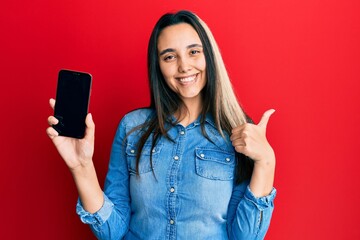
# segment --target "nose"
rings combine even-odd
[[[180,57],[182,58],[178,58],[178,71],[181,73],[185,73],[191,70],[192,68],[191,64],[189,63],[188,59],[184,58],[186,57]]]

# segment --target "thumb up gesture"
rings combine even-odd
[[[270,109],[265,112],[262,117],[260,121],[257,125],[255,124],[246,123],[233,129],[230,138],[234,147],[236,151],[245,155],[249,157],[257,163],[262,163],[267,164],[275,161],[275,155],[273,150],[266,138],[266,130],[268,122],[270,117],[275,111],[274,109]]]

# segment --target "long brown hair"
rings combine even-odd
[[[138,143],[136,170],[138,174],[140,156],[145,143],[152,134],[152,148],[154,148],[160,137],[165,137],[171,140],[168,134],[169,127],[176,125],[179,120],[174,121],[170,118],[176,111],[185,107],[183,102],[179,96],[169,88],[160,70],[157,45],[158,45],[158,38],[162,30],[169,26],[181,23],[186,23],[192,26],[199,36],[202,43],[206,64],[206,70],[207,82],[202,92],[203,107],[200,116],[201,129],[204,136],[208,138],[205,129],[205,119],[207,113],[211,113],[213,117],[218,131],[224,137],[224,131],[230,135],[232,128],[243,124],[249,120],[237,100],[216,42],[211,32],[205,23],[201,19],[191,12],[187,11],[180,11],[176,13],[168,13],[164,15],[158,20],[151,34],[148,46],[148,58],[147,60],[151,102],[149,108],[154,109],[154,114],[143,124],[134,128],[131,132],[140,129],[145,130]],[[253,166],[253,161],[241,154],[237,153],[236,182],[239,183],[251,177]],[[152,166],[152,155],[150,155],[150,162]]]

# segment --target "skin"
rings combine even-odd
[[[92,118],[92,115],[89,113],[86,118],[86,131],[83,139],[78,139],[60,136],[55,129],[50,126],[59,123],[58,121],[53,115],[48,118],[49,127],[46,129],[47,134],[52,141],[61,156],[71,172],[75,182],[79,195],[81,201],[85,210],[91,213],[94,213],[102,207],[104,201],[103,192],[100,186],[93,163],[92,159],[94,151],[95,131],[95,125]],[[53,109],[55,105],[55,100],[50,98],[50,105]]]
[[[181,123],[185,126],[194,121],[199,115],[202,106],[201,91],[206,84],[206,73],[205,75],[206,64],[200,39],[194,29],[189,24],[177,24],[177,25],[166,27],[159,36],[158,41],[158,46],[159,62],[162,73],[168,86],[181,97],[186,107],[186,111],[181,110],[177,113]],[[84,139],[76,139],[67,137],[59,136],[55,129],[50,126],[57,124],[58,120],[53,116],[48,117],[48,124],[50,125],[46,130],[47,134],[51,140],[71,172],[79,194],[80,199],[85,210],[93,214],[102,207],[104,201],[103,192],[99,184],[92,158],[93,159],[95,135],[95,125],[91,113],[86,116],[86,130]],[[273,185],[275,166],[275,156],[273,150],[268,142],[266,138],[266,128],[269,119],[274,110],[268,110],[264,114],[261,120],[257,125],[253,124],[244,124],[233,129],[231,136],[231,140],[235,150],[248,156],[254,160],[254,169],[250,185],[251,190],[257,197],[266,196],[271,192]],[[55,99],[50,99],[50,105],[53,109],[55,104]]]
[[[186,126],[197,118],[201,110],[202,103],[201,96],[201,91],[206,84],[206,62],[201,41],[197,33],[189,24],[182,23],[164,28],[158,38],[158,45],[159,63],[161,71],[167,84],[174,92],[178,94],[185,104],[188,111],[179,111],[177,118],[183,119],[180,123]],[[181,115],[181,112],[186,114]]]
[[[158,48],[160,68],[167,84],[171,89],[179,95],[184,102],[188,110],[186,116],[179,113],[181,121],[179,122],[185,126],[196,120],[201,110],[202,103],[201,98],[201,91],[204,87],[206,83],[206,63],[200,38],[194,29],[188,24],[182,23],[167,27],[160,34],[158,40]],[[267,196],[271,191],[273,186],[275,167],[275,157],[274,152],[266,138],[266,129],[269,118],[274,112],[273,108],[265,112],[259,124],[244,124],[232,130],[231,140],[236,151],[244,154],[254,160],[254,168],[252,178],[250,182],[250,188],[256,197]],[[195,79],[191,81],[184,81],[184,79]]]
[[[250,184],[250,189],[256,197],[260,197],[267,196],[272,191],[275,171],[275,163],[276,161],[274,152],[266,137],[266,129],[270,117],[275,111],[273,108],[265,112],[257,125],[255,124],[246,123],[233,129],[230,138],[236,151],[250,157],[254,162],[254,168]]]

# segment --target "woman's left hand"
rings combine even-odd
[[[233,129],[230,138],[234,147],[236,151],[245,155],[252,159],[256,164],[263,164],[267,165],[270,163],[275,163],[275,155],[273,150],[266,138],[266,130],[268,121],[270,117],[275,111],[274,109],[270,109],[265,112],[262,117],[260,121],[256,126],[256,124],[246,123],[240,126]]]
[[[273,187],[275,167],[275,154],[266,137],[266,132],[267,124],[271,115],[273,114],[275,110],[271,109],[265,112],[257,125],[246,123],[232,130],[232,134],[230,138],[236,151],[245,155],[252,159],[254,162],[254,168],[249,186],[254,196],[259,197],[267,196],[272,191]]]

